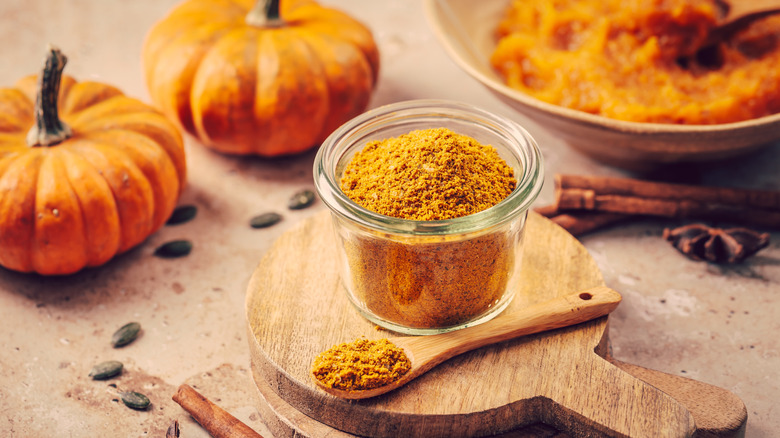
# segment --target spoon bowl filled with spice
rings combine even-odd
[[[469,105],[450,101],[417,100],[380,107],[355,118],[337,130],[324,142],[315,159],[314,178],[319,195],[330,210],[337,238],[341,278],[351,302],[362,315],[379,326],[404,334],[432,334],[455,330],[487,321],[500,313],[511,301],[519,283],[525,222],[529,208],[541,189],[544,174],[540,150],[528,133],[515,123]]]

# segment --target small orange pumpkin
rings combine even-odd
[[[97,266],[140,243],[153,232],[163,225],[172,212],[185,182],[186,171],[183,141],[176,127],[154,108],[124,95],[115,87],[91,81],[80,82],[61,74],[67,59],[56,48],[50,48],[42,74],[21,79],[14,88],[0,88],[0,265],[12,270],[50,275],[70,274],[88,266]]]
[[[147,85],[152,99],[165,114],[205,145],[223,153],[247,155],[274,156],[298,153],[315,146],[340,125],[366,109],[377,77],[379,66],[379,53],[370,31],[363,25],[343,12],[321,6],[311,0],[289,0],[282,4],[281,14],[278,0],[242,0],[185,0],[150,30],[143,47],[142,59]]]

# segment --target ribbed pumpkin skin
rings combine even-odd
[[[29,147],[24,139],[34,122],[36,76],[30,76],[19,81],[14,88],[0,88],[0,265],[11,270],[52,275],[70,274],[87,267],[102,265],[116,255],[137,245],[162,226],[173,211],[186,178],[185,155],[181,136],[176,127],[154,108],[124,95],[114,87],[94,82],[78,82],[67,76],[62,76],[58,104],[60,118],[71,127],[73,135],[60,143],[47,147]]]
[[[312,1],[290,0],[281,2],[280,13],[285,23],[277,27],[257,27],[246,23],[245,18],[253,5],[253,0],[185,0],[150,30],[143,48],[142,59],[147,85],[152,99],[163,112],[206,146],[227,154],[274,156],[299,153],[317,145],[341,124],[364,111],[368,104],[379,69],[379,54],[370,30],[343,12],[323,7]]]

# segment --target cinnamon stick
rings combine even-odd
[[[565,229],[571,234],[575,236],[580,236],[596,230],[625,220],[631,216],[618,213],[583,212],[576,215],[570,214],[561,214],[554,216],[551,220]]]
[[[535,212],[545,217],[550,218],[554,217],[560,213],[555,204],[550,205],[535,207],[534,210]]]
[[[173,395],[172,399],[181,406],[203,427],[215,438],[263,438],[248,426],[203,396],[190,386],[183,383],[178,389],[177,393]]]
[[[700,186],[654,182],[625,178],[591,176],[555,175],[555,208],[562,211],[596,211],[636,215],[647,215],[682,219],[687,218],[718,220],[745,223],[776,228],[780,228],[780,191],[756,190]]]
[[[580,236],[590,232],[622,221],[628,219],[630,215],[615,213],[592,211],[584,211],[573,213],[560,212],[555,205],[547,205],[549,206],[536,207],[534,211],[548,218],[566,230],[574,236]]]

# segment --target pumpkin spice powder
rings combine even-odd
[[[344,241],[353,295],[373,314],[392,323],[413,328],[446,328],[474,320],[500,302],[515,267],[515,247],[520,234],[486,230],[468,235],[422,236],[391,235],[384,233],[351,236]],[[420,221],[444,220],[475,214],[500,202],[516,188],[514,172],[492,147],[444,128],[413,131],[395,138],[369,142],[348,164],[341,180],[341,188],[345,195],[365,208],[383,215]]]
[[[451,219],[476,213],[497,204],[514,190],[516,183],[512,170],[492,147],[483,145],[468,136],[457,134],[445,128],[412,131],[399,137],[370,142],[352,158],[341,180],[341,189],[349,198],[369,210],[385,215],[399,218],[425,221]]]
[[[311,370],[312,375],[323,384],[329,387],[348,391],[367,390],[387,385],[397,380],[409,371],[411,363],[403,350],[386,339],[376,340],[358,339],[352,342],[339,344],[321,353],[315,358]]]

